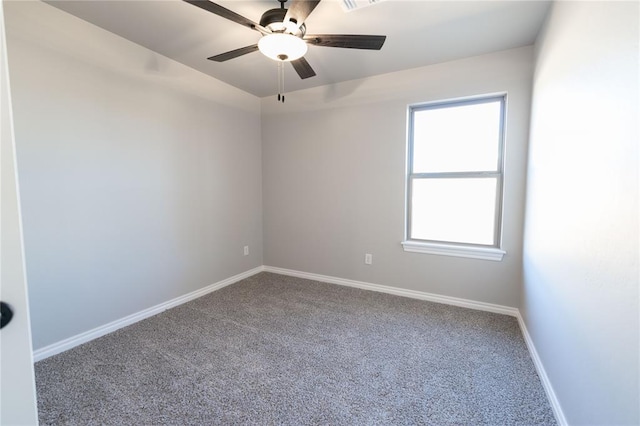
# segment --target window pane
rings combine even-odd
[[[417,239],[488,245],[494,245],[495,214],[497,178],[459,178],[457,179],[414,179],[412,188],[410,238]]]
[[[497,171],[499,153],[501,104],[500,100],[492,102],[421,110],[414,111],[413,122],[413,173],[444,172],[473,171]]]

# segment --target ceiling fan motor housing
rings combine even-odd
[[[304,36],[306,29],[304,22],[299,28],[298,26],[284,23],[284,20],[287,13],[287,9],[281,8],[274,8],[266,11],[262,16],[259,23],[261,26],[266,28],[275,33],[288,33],[300,37]],[[296,21],[292,18],[291,22],[296,23]]]

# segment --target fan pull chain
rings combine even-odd
[[[278,101],[283,103],[285,102],[284,87],[284,73],[283,62],[279,62],[277,63],[278,69],[277,67],[278,75]]]
[[[284,63],[282,62],[280,63],[281,69],[280,73],[281,79],[282,97],[282,103],[286,102],[285,101],[285,98],[284,91],[285,93],[284,74]]]
[[[278,97],[278,101],[281,101],[281,87],[280,78],[281,68],[281,64],[279,61],[277,64],[277,71]]]

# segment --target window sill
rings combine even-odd
[[[496,248],[492,248],[469,246],[463,246],[411,241],[403,241],[402,244],[405,252],[413,252],[427,254],[431,254],[460,257],[496,261],[502,261],[506,251]]]

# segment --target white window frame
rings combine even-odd
[[[502,248],[502,236],[503,214],[505,132],[507,100],[506,93],[476,97],[410,105],[408,111],[407,163],[405,203],[405,239],[402,243],[404,251],[488,260],[501,261],[506,253]],[[418,111],[484,103],[499,101],[501,104],[499,144],[498,151],[498,163],[496,171],[473,171],[429,173],[413,173],[413,161],[414,113]],[[456,178],[484,178],[496,178],[497,182],[496,195],[496,205],[494,223],[494,245],[489,245],[429,240],[414,239],[410,238],[411,234],[412,189],[414,180],[421,179]]]

